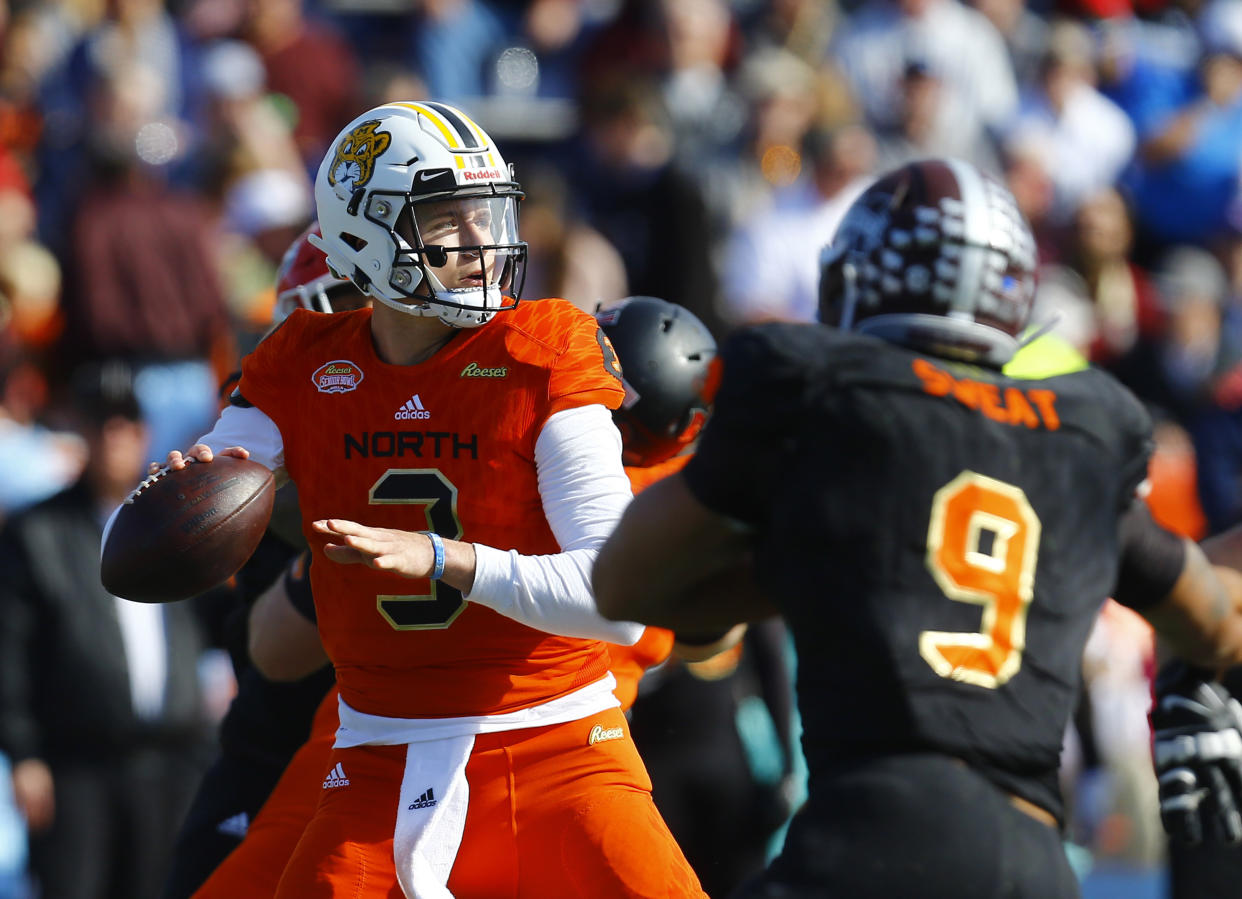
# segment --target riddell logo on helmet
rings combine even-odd
[[[497,180],[502,177],[501,172],[497,169],[484,169],[480,170],[466,170],[462,172],[463,179],[467,181],[488,180]]]

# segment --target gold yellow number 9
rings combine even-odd
[[[1027,611],[1031,601],[1042,525],[1021,488],[966,470],[936,492],[933,500],[927,540],[926,565],[945,595],[952,600],[983,606],[981,629],[977,632],[922,631],[919,640],[920,654],[939,676],[990,688],[1000,687],[1019,671],[1024,647]]]

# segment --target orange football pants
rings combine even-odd
[[[317,806],[339,724],[338,707],[338,690],[334,687],[328,691],[316,712],[308,739],[292,758],[273,791],[256,816],[240,845],[229,855],[193,895],[192,899],[273,899],[284,868]]]
[[[522,899],[668,897],[707,897],[655,806],[650,781],[629,734],[627,721],[617,708],[573,722],[477,736],[465,770],[470,792],[462,840],[446,886],[456,899]],[[393,837],[407,746],[370,746],[333,750],[324,771],[341,764],[350,786],[319,791],[319,805],[280,881],[276,899],[402,899],[393,857]],[[593,727],[621,734],[618,738],[591,743]]]

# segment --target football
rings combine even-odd
[[[275,490],[274,476],[265,466],[248,460],[217,455],[211,463],[193,462],[177,472],[165,468],[141,482],[119,508],[104,538],[101,557],[101,581],[112,595],[136,601],[160,603],[190,598],[218,585],[238,571],[250,557],[260,541],[271,517]]]

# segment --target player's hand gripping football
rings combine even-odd
[[[211,462],[214,457],[213,451],[206,444],[195,444],[183,453],[177,450],[169,452],[165,463],[149,462],[147,474],[152,476],[165,467],[174,471],[184,469],[188,463],[199,462]],[[250,454],[246,448],[234,446],[222,449],[218,455],[225,456],[230,456],[242,459],[248,459]]]
[[[1164,827],[1173,840],[1190,845],[1206,842],[1238,844],[1242,839],[1242,706],[1223,686],[1212,679],[1211,674],[1176,661],[1165,666],[1157,679],[1152,721],[1155,733],[1154,756],[1159,785],[1160,810]]]
[[[435,564],[434,550],[430,540],[425,534],[397,529],[366,526],[352,521],[340,519],[326,519],[313,522],[313,528],[330,539],[324,547],[325,554],[333,561],[345,564],[365,564],[372,568],[398,574],[411,578],[422,578],[430,576]]]

